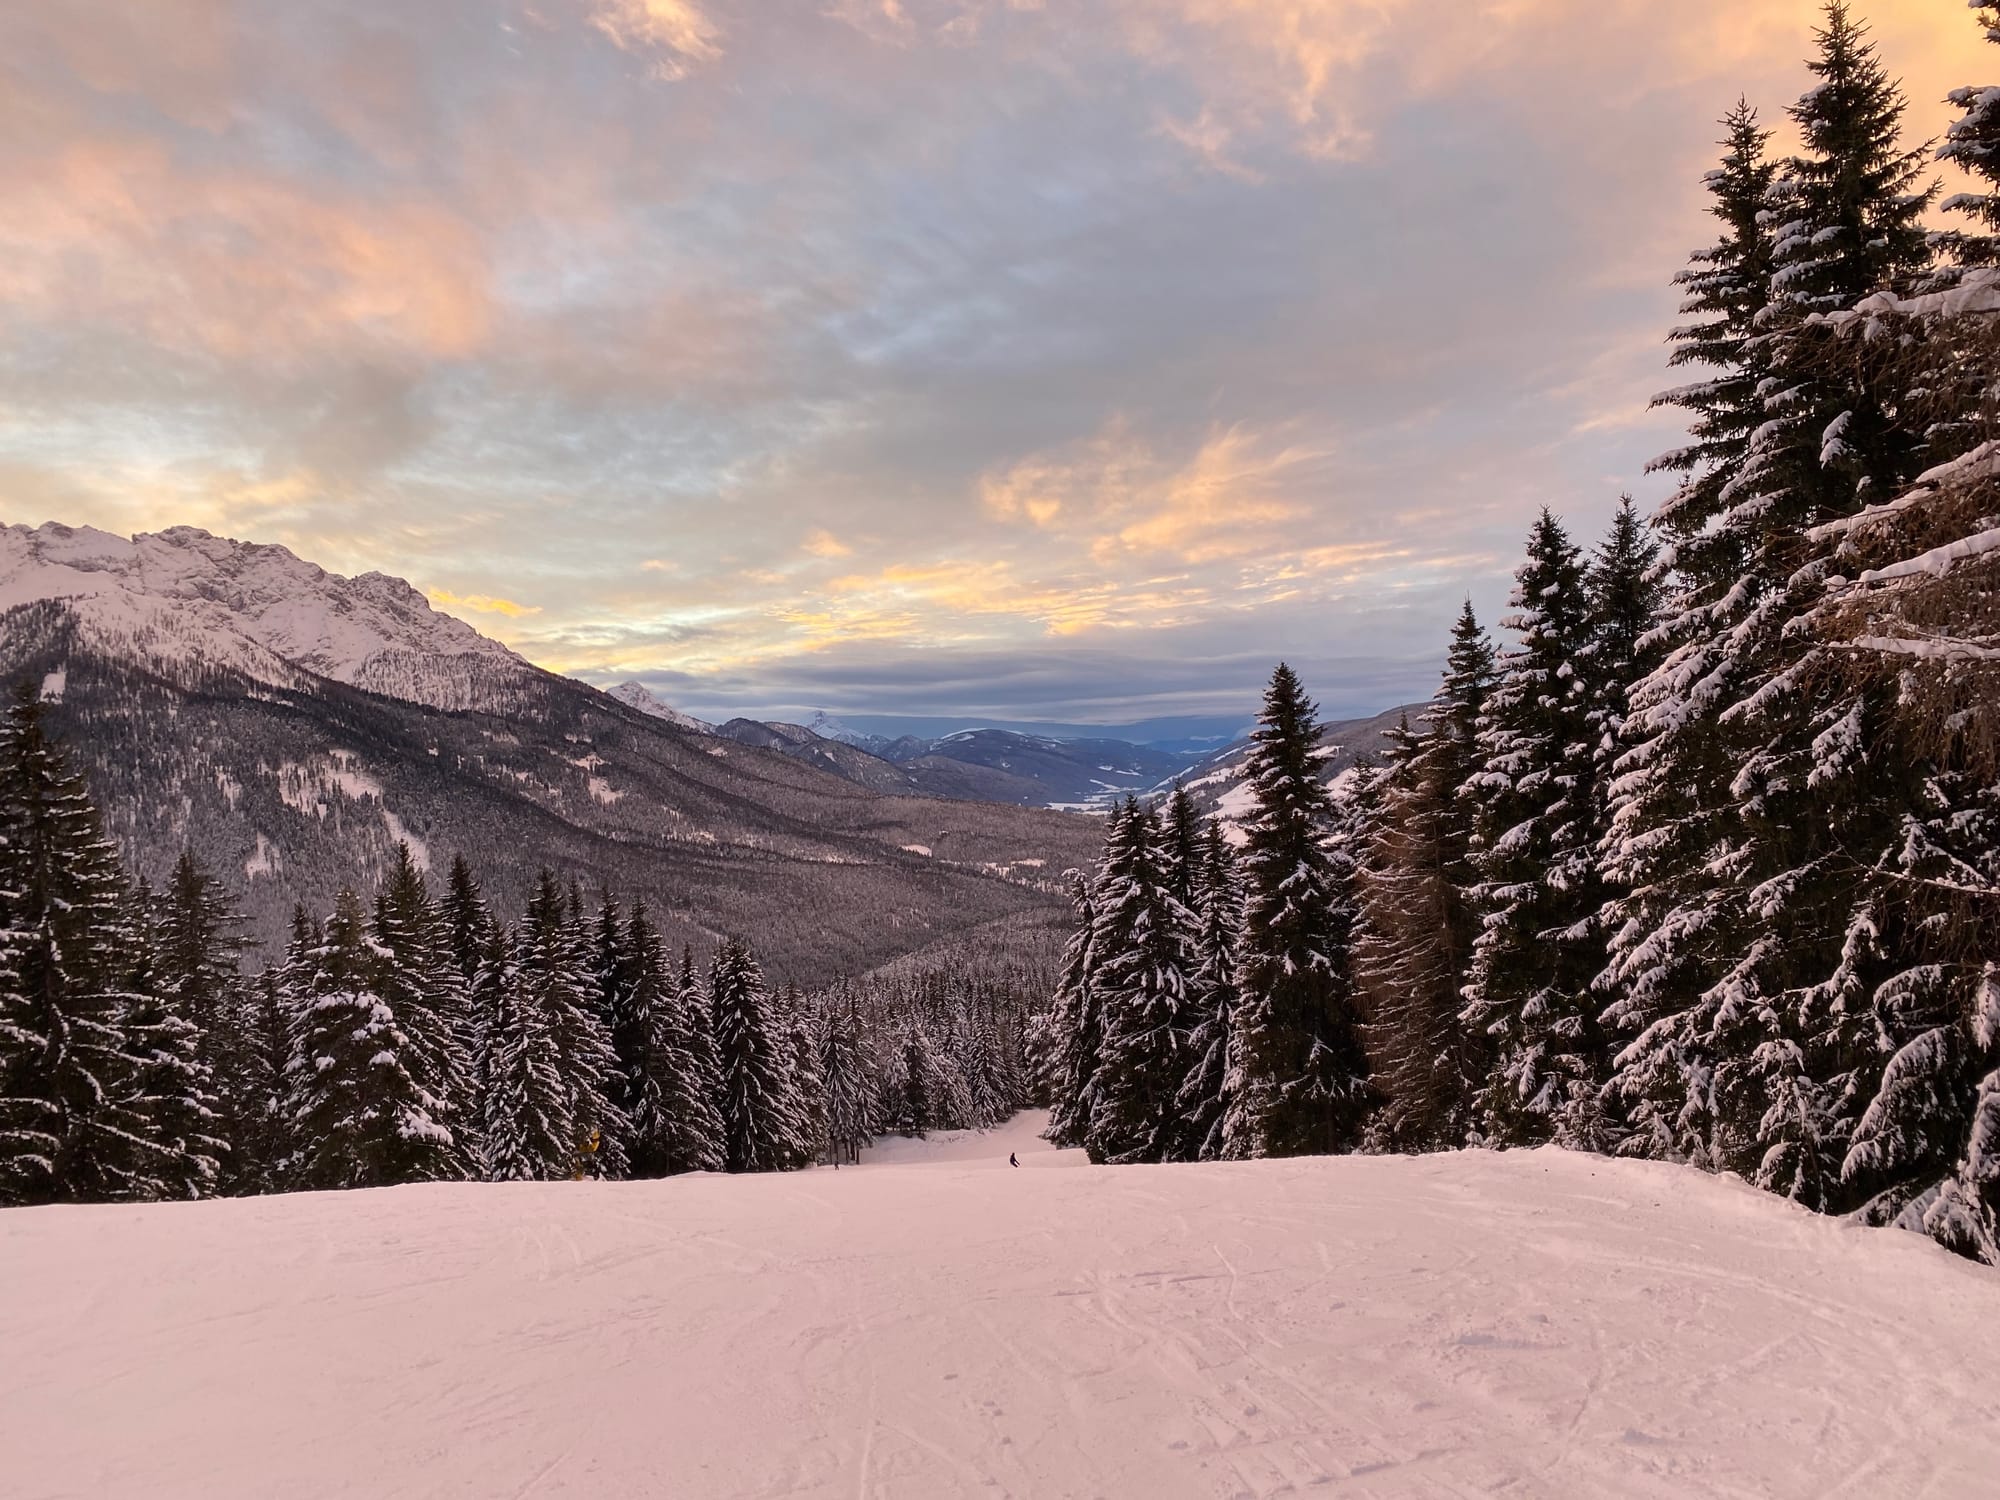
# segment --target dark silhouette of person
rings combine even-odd
[[[1018,1168],[1019,1164],[1016,1154],[1010,1151],[1009,1162],[1010,1167]]]

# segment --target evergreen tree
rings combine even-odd
[[[281,966],[271,966],[252,983],[236,987],[229,1091],[230,1149],[225,1186],[239,1195],[281,1192],[292,1149],[285,1110],[288,1025],[280,986]]]
[[[1470,857],[1478,880],[1467,894],[1482,918],[1464,991],[1464,1023],[1487,1036],[1495,1063],[1481,1104],[1487,1136],[1503,1144],[1531,1144],[1555,1138],[1587,1147],[1599,1143],[1596,1108],[1607,1056],[1588,982],[1600,967],[1591,938],[1599,901],[1593,835],[1596,812],[1592,723],[1597,705],[1583,671],[1593,643],[1593,619],[1580,554],[1546,507],[1532,528],[1505,625],[1521,638],[1499,661],[1499,678],[1480,716],[1477,745],[1480,768],[1468,782],[1480,808]]]
[[[1161,830],[1155,819],[1130,800],[1112,825],[1094,897],[1094,951],[1102,955],[1094,986],[1103,1023],[1094,1111],[1086,1146],[1093,1162],[1155,1162],[1167,1159],[1177,1147],[1178,1097],[1186,1067],[1189,957],[1184,939],[1194,926],[1194,916],[1173,896],[1171,872],[1160,848]]]
[[[1047,1138],[1056,1146],[1081,1147],[1089,1136],[1096,1102],[1095,1088],[1102,1038],[1102,1018],[1096,990],[1095,916],[1094,881],[1079,871],[1069,872],[1076,921],[1064,952],[1062,971],[1048,1019],[1051,1110]]]
[[[634,903],[622,943],[630,968],[630,986],[622,1013],[637,1033],[636,1064],[628,1064],[625,1094],[631,1121],[633,1174],[644,1177],[722,1170],[721,1129],[710,1086],[694,1054],[692,996],[686,995],[673,974],[661,940],[642,901]]]
[[[1885,695],[1847,692],[1815,665],[1811,631],[1800,629],[1832,570],[1811,536],[1901,482],[1918,450],[1880,384],[1860,365],[1839,369],[1827,360],[1836,315],[1879,287],[1906,285],[1922,274],[1927,256],[1918,155],[1897,144],[1901,98],[1842,4],[1830,4],[1813,70],[1822,81],[1792,111],[1807,148],[1774,191],[1771,297],[1750,348],[1766,414],[1719,492],[1727,503],[1702,532],[1725,562],[1691,578],[1669,613],[1670,655],[1633,693],[1635,745],[1620,768],[1606,863],[1627,892],[1608,914],[1616,932],[1607,980],[1618,992],[1606,1016],[1630,1036],[1612,1086],[1638,1148],[1739,1171],[1814,1208],[1835,1206],[1845,1141],[1898,1029],[1869,1000],[1895,936],[1861,873],[1895,837],[1911,787],[1899,784],[1898,756],[1881,754],[1888,728]],[[1680,518],[1668,517],[1678,564],[1687,569]]]
[[[454,856],[443,906],[443,918],[449,934],[448,941],[453,963],[468,994],[489,952],[494,919],[476,878],[462,854]]]
[[[310,974],[298,1023],[296,1051],[288,1066],[288,1119],[299,1143],[299,1186],[328,1189],[440,1180],[459,1175],[455,1141],[450,1130],[429,1113],[430,1095],[409,1065],[410,1043],[379,987],[384,966],[370,943],[361,904],[351,888],[343,888],[317,947],[310,953]]]
[[[121,986],[125,996],[122,1030],[126,1047],[137,1063],[133,1076],[133,1107],[144,1122],[150,1152],[147,1158],[145,1197],[188,1201],[213,1194],[227,1146],[215,1108],[214,1079],[205,1057],[208,1050],[204,1028],[191,1019],[185,996],[160,972],[161,936],[155,924],[156,901],[143,881],[133,895],[133,924],[127,950],[132,964]]]
[[[151,1196],[161,1161],[136,1098],[138,1063],[125,1035],[132,942],[122,873],[83,784],[45,733],[40,704],[30,684],[21,684],[0,732],[0,1204],[106,1201]]]
[[[183,1134],[206,1141],[196,1154],[215,1160],[214,1179],[229,1191],[241,1191],[256,1174],[257,1137],[267,1124],[272,1089],[270,1035],[254,1018],[241,984],[237,957],[243,945],[235,930],[241,919],[221,898],[217,886],[188,851],[182,851],[165,892],[156,902],[141,903],[151,914],[150,940],[161,1007],[155,1014],[159,1023],[182,1034],[194,1050],[188,1066],[196,1080],[185,1092],[160,1080],[162,1088],[185,1099],[174,1111],[190,1122]]]
[[[1712,528],[1712,523],[1730,509],[1752,437],[1766,421],[1763,381],[1768,370],[1762,321],[1772,299],[1773,252],[1767,217],[1779,165],[1766,155],[1770,137],[1747,102],[1741,101],[1722,121],[1726,132],[1722,162],[1706,179],[1722,234],[1715,244],[1696,253],[1675,282],[1686,292],[1679,311],[1688,321],[1669,334],[1673,367],[1699,366],[1707,378],[1654,397],[1653,405],[1678,407],[1689,413],[1691,442],[1654,460],[1648,470],[1684,474],[1684,482],[1659,510],[1656,523],[1673,538],[1676,562],[1695,594],[1684,607],[1713,602],[1741,572],[1743,538],[1732,528]]]
[[[1192,951],[1186,1054],[1189,1061],[1175,1101],[1178,1117],[1173,1158],[1190,1160],[1216,1160],[1223,1155],[1224,1083],[1228,1065],[1230,1036],[1237,1001],[1236,956],[1242,939],[1242,901],[1234,858],[1219,821],[1209,819],[1202,830],[1200,873],[1194,889],[1197,925]]]
[[[1203,821],[1193,799],[1177,781],[1167,802],[1161,824],[1160,864],[1170,895],[1186,910],[1193,914],[1204,869]]]
[[[566,1120],[572,1132],[567,1176],[625,1176],[623,1145],[626,1124],[609,1095],[617,1087],[618,1064],[593,981],[591,939],[582,915],[580,892],[573,883],[567,895],[552,873],[544,869],[524,913],[514,949],[526,1006],[532,1007],[554,1042]]]
[[[526,987],[508,934],[497,923],[487,929],[484,952],[474,980],[474,1000],[481,1017],[482,1051],[479,1061],[482,1153],[485,1178],[492,1181],[561,1180],[577,1173],[577,1130],[559,1048],[550,1023],[550,1012]]]
[[[451,1177],[471,1178],[478,1162],[470,1059],[466,1051],[468,1001],[452,947],[452,933],[441,914],[406,841],[398,843],[396,861],[376,895],[369,934],[374,965],[373,991],[390,1010],[403,1040],[399,1059],[419,1090],[420,1106],[427,1119],[451,1133],[441,1170]]]
[[[1245,928],[1239,973],[1241,990],[1225,1092],[1224,1148],[1231,1157],[1285,1156],[1350,1149],[1357,1141],[1367,1100],[1366,1063],[1356,1035],[1348,949],[1353,916],[1351,887],[1328,843],[1333,821],[1330,796],[1320,775],[1321,755],[1316,711],[1290,667],[1280,664],[1271,680],[1244,773],[1254,809],[1244,828]]]
[[[734,1173],[781,1170],[797,1155],[796,1122],[788,1107],[789,1038],[774,1024],[773,1005],[759,967],[747,946],[733,939],[719,945],[711,965],[710,992],[721,1083],[724,1170]]]
[[[861,1025],[857,1003],[849,996],[844,1004],[830,1005],[822,1037],[819,1065],[826,1115],[825,1155],[830,1164],[858,1163],[861,1149],[873,1142],[874,1106],[868,1077],[861,1055]]]

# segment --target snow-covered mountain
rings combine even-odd
[[[680,710],[660,699],[642,684],[632,679],[605,690],[607,695],[643,713],[692,732],[708,732],[714,727],[710,723]]]
[[[157,884],[185,848],[233,887],[257,938],[277,942],[295,901],[324,912],[343,884],[367,891],[403,841],[436,876],[460,853],[481,873],[499,910],[512,913],[540,867],[647,900],[674,944],[736,933],[754,941],[774,972],[805,982],[861,970],[992,921],[1062,905],[1048,872],[1089,859],[1100,833],[1085,821],[1012,806],[944,802],[916,794],[899,771],[873,789],[818,758],[725,741],[534,665],[432,607],[407,583],[377,574],[341,579],[278,547],[252,546],[186,528],[128,539],[60,526],[0,528],[0,682],[25,677],[42,688],[52,726],[84,773],[130,866]]]
[[[332,574],[280,547],[229,540],[189,526],[126,538],[94,529],[49,523],[37,528],[0,525],[0,611],[31,601],[65,600],[83,640],[108,653],[168,665],[193,661],[236,670],[273,686],[299,687],[302,673],[437,708],[500,707],[538,671],[503,645],[437,609],[405,581],[374,572],[350,578]]]

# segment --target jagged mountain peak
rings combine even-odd
[[[682,711],[662,700],[643,684],[635,680],[629,680],[605,690],[608,696],[642,713],[694,732],[707,732],[714,727],[706,721]]]
[[[471,707],[484,693],[504,692],[538,670],[470,625],[438,610],[407,581],[377,571],[346,578],[300,558],[282,545],[242,542],[187,525],[125,538],[92,527],[0,525],[0,610],[40,600],[63,600],[88,636],[166,666],[181,663],[227,665],[268,681],[289,682],[294,670],[437,707]]]

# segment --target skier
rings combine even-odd
[[[1019,1164],[1016,1154],[1010,1151],[1009,1162],[1010,1167],[1018,1168]]]

